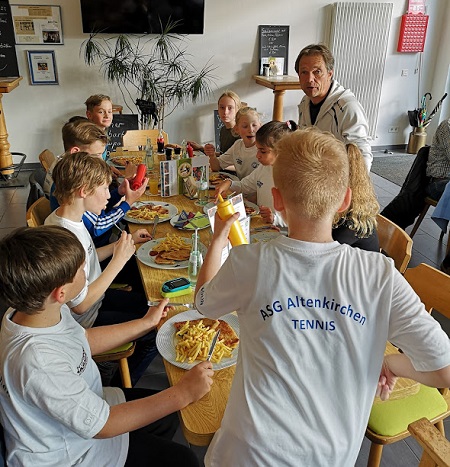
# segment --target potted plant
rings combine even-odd
[[[84,55],[85,62],[89,66],[100,64],[100,68],[108,81],[115,82],[120,89],[127,107],[131,110],[129,103],[131,100],[139,108],[141,127],[148,128],[157,124],[159,129],[164,128],[164,121],[174,110],[188,102],[194,103],[208,96],[212,91],[212,84],[216,78],[211,74],[215,68],[209,62],[199,70],[194,67],[184,46],[185,36],[171,33],[178,23],[169,21],[161,30],[161,34],[138,36],[121,34],[113,37],[100,37],[97,32],[91,33],[88,39],[82,43],[81,49]],[[134,102],[133,95],[139,95],[138,99]]]

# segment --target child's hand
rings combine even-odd
[[[239,213],[235,213],[226,220],[225,221],[220,218],[216,211],[215,218],[215,224],[214,231],[212,239],[212,242],[217,242],[222,249],[228,244],[228,237],[230,230],[231,226],[233,222],[239,219]]]
[[[270,208],[265,206],[260,206],[260,214],[263,219],[266,223],[273,224],[274,220],[274,215]]]
[[[122,262],[123,266],[131,257],[135,253],[136,249],[132,235],[123,231],[119,239],[114,245],[114,249],[113,253],[112,260],[116,260]]]
[[[212,157],[216,156],[215,146],[209,143],[207,143],[204,147],[204,152],[207,156]]]
[[[125,200],[130,206],[140,198],[144,193],[148,183],[149,178],[144,178],[143,182],[141,186],[141,187],[134,191],[131,188],[129,181],[126,178],[123,183],[125,192],[124,191]]]
[[[142,228],[144,229],[139,229],[132,234],[132,237],[135,244],[145,243],[146,242],[152,239],[151,235],[150,234],[147,230],[148,229]]]
[[[389,399],[391,393],[395,386],[397,380],[397,376],[393,373],[389,369],[387,361],[385,359],[381,370],[376,392],[376,396],[380,397],[383,401]]]
[[[230,189],[232,182],[232,181],[228,179],[229,180],[225,180],[221,183],[215,187],[215,201],[217,204],[218,197],[220,194],[225,193]]]
[[[180,381],[176,385],[183,395],[187,397],[188,403],[187,405],[200,399],[207,393],[209,392],[213,383],[213,378],[214,373],[211,362],[206,361],[200,363],[184,374]]]
[[[164,298],[157,306],[149,307],[148,311],[142,318],[145,322],[146,328],[148,325],[148,331],[152,330],[158,325],[162,318],[165,318],[167,315],[167,309],[166,305],[169,300]]]

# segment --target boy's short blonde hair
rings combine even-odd
[[[62,129],[62,135],[64,150],[68,151],[75,147],[87,146],[99,141],[106,146],[108,141],[108,138],[105,132],[102,128],[86,119],[81,119],[70,122],[70,121],[65,124]]]
[[[87,112],[88,111],[93,111],[94,107],[100,105],[104,100],[108,100],[112,103],[111,99],[109,96],[101,94],[95,94],[97,95],[92,95],[87,99],[85,103]]]
[[[62,205],[72,204],[77,191],[84,187],[88,194],[92,194],[96,188],[105,183],[110,184],[112,178],[110,169],[106,162],[85,152],[79,152],[71,154],[66,152],[63,156],[57,163],[54,168],[52,175],[55,185],[54,195],[61,206]]]
[[[244,116],[255,116],[260,120],[261,120],[261,116],[260,115],[256,110],[256,109],[251,107],[245,106],[247,107],[242,107],[237,111],[235,119],[236,125],[237,125],[240,119]]]
[[[332,218],[343,202],[349,179],[349,165],[345,145],[334,137],[331,133],[323,132],[314,128],[308,128],[285,134],[276,144],[274,149],[278,155],[273,167],[274,186],[278,188],[283,198],[284,203],[304,217],[316,220],[328,217]]]

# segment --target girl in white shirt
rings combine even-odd
[[[272,173],[272,166],[276,159],[277,155],[274,148],[275,144],[285,133],[297,130],[297,124],[291,120],[286,122],[272,121],[265,124],[260,128],[256,134],[256,145],[257,152],[256,156],[258,161],[261,165],[247,176],[240,181],[236,181],[226,180],[216,187],[216,196],[229,190],[248,195],[256,192],[257,202],[260,208],[260,214],[266,222],[277,225],[282,227],[286,226],[280,215],[273,209],[272,188],[274,185]]]

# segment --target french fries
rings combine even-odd
[[[159,253],[164,252],[182,250],[191,250],[191,245],[184,240],[184,238],[177,235],[168,233],[164,240],[154,247],[152,251]]]
[[[154,206],[148,205],[144,205],[137,208],[133,208],[128,211],[127,216],[134,219],[139,220],[144,220],[149,221],[154,220],[157,214],[161,219],[169,217],[169,211],[165,208],[158,205]]]
[[[176,346],[176,362],[185,362],[192,363],[197,360],[200,361],[206,361],[212,341],[216,333],[218,322],[210,327],[203,324],[203,320],[194,325],[187,321],[184,325],[175,335],[179,340]],[[232,348],[226,346],[219,337],[210,360],[214,363],[219,363],[224,358],[232,357]]]

